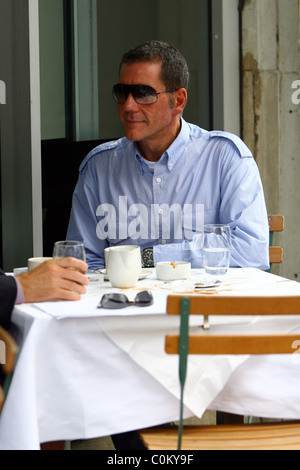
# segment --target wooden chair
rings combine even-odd
[[[3,389],[0,385],[0,414],[1,412],[5,398],[7,394],[12,374],[14,367],[18,349],[17,345],[12,337],[7,331],[0,327],[0,362],[5,377],[3,387]]]
[[[272,264],[277,263],[281,263],[283,260],[283,251],[282,247],[277,246],[273,246],[274,232],[282,232],[284,229],[284,217],[281,215],[274,215],[268,214],[269,230],[269,251],[270,267],[269,272],[271,272]]]
[[[193,296],[189,297],[173,296],[168,296],[167,313],[173,315],[181,315],[180,335],[167,335],[165,349],[168,354],[179,354],[179,375],[181,387],[180,416],[179,427],[166,426],[147,429],[138,432],[147,450],[173,450],[177,449],[188,450],[224,449],[231,450],[243,449],[247,450],[278,449],[300,449],[300,423],[294,422],[290,423],[282,422],[267,424],[257,424],[197,426],[182,426],[183,409],[183,396],[188,354],[291,354],[296,351],[292,347],[294,341],[299,341],[300,335],[211,335],[188,335],[188,319],[190,314],[204,315],[207,323],[210,315],[300,315],[300,296],[288,297],[241,297]]]

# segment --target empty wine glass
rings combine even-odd
[[[59,241],[54,244],[53,254],[53,258],[62,258],[71,257],[76,258],[82,260],[86,263],[86,256],[84,246],[82,242],[78,241]]]

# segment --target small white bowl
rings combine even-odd
[[[158,262],[156,265],[156,275],[159,280],[169,281],[183,279],[188,279],[191,275],[191,263],[187,262],[178,261],[173,263],[169,262]]]

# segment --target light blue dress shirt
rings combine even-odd
[[[201,230],[204,224],[227,224],[231,226],[232,240],[231,267],[254,267],[265,269],[269,268],[269,233],[266,209],[262,185],[258,169],[249,149],[237,136],[219,131],[209,132],[182,120],[182,127],[179,135],[155,165],[149,166],[140,154],[137,145],[126,138],[100,145],[89,153],[80,166],[78,183],[74,191],[72,209],[67,236],[71,240],[83,240],[86,250],[89,269],[98,269],[104,266],[104,249],[108,246],[126,244],[139,245],[142,249],[153,246],[155,264],[159,261],[190,261],[193,267],[202,267],[201,246]]]

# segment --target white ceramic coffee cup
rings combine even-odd
[[[107,273],[108,262],[109,250],[112,248],[110,247],[104,249],[105,266],[106,271]]]
[[[124,288],[130,288],[136,286],[141,270],[141,252],[139,246],[131,245],[120,245],[122,246],[110,247],[105,250],[105,256],[106,268],[109,280],[113,287]]]
[[[29,271],[35,268],[46,261],[53,259],[54,258],[48,257],[34,257],[36,258],[32,258],[28,259],[28,269]]]

